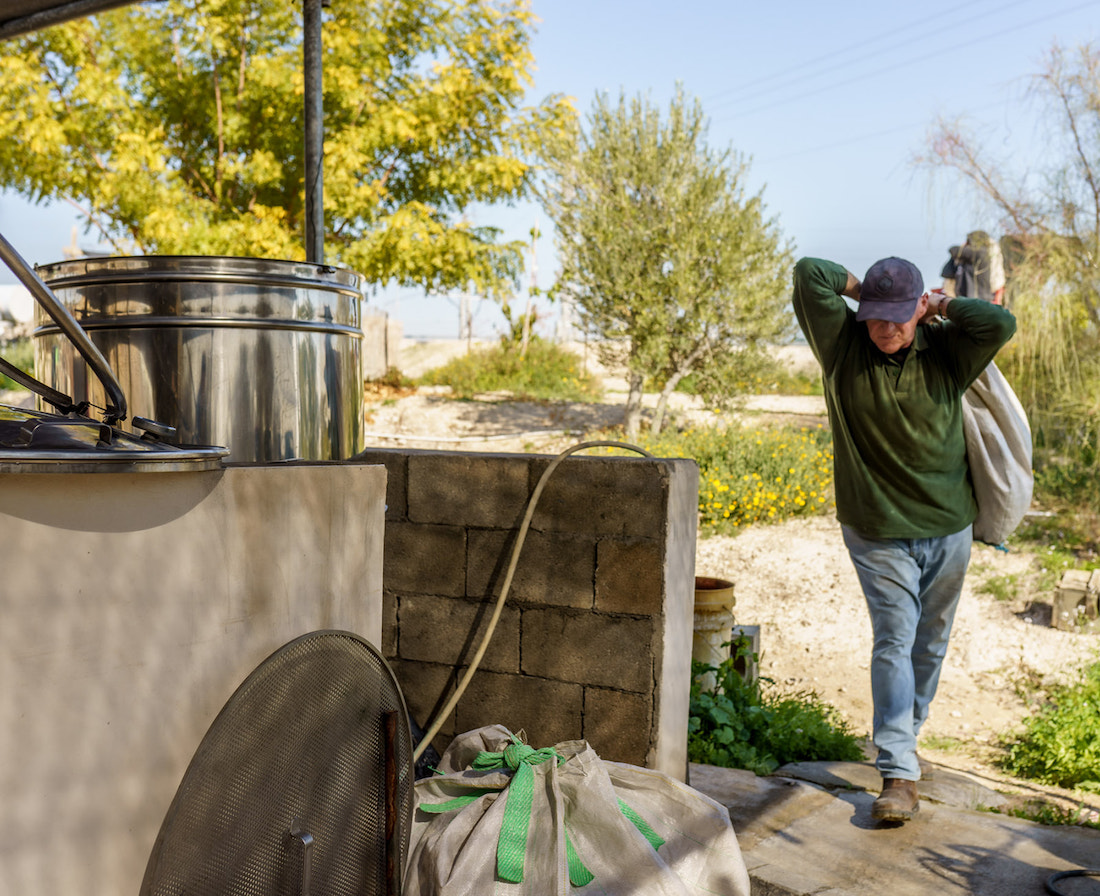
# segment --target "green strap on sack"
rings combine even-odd
[[[502,752],[481,752],[470,767],[475,770],[486,771],[507,768],[514,772],[507,788],[505,808],[497,846],[497,874],[504,881],[517,884],[523,881],[527,840],[534,793],[534,775],[532,767],[554,759],[560,765],[565,759],[552,748],[535,749],[516,740]],[[464,784],[476,791],[437,803],[420,803],[419,808],[426,813],[440,814],[463,808],[488,792],[504,790],[496,787],[479,787],[472,781]],[[582,886],[595,879],[577,855],[567,832],[566,837],[566,855],[570,883],[574,886]],[[620,799],[617,803],[623,815],[633,823],[655,850],[665,843],[644,819]]]

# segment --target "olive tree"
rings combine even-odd
[[[597,346],[607,361],[615,358],[625,363],[629,389],[624,421],[628,438],[636,435],[641,421],[643,388],[649,380],[660,389],[651,429],[661,431],[670,395],[685,376],[694,373],[715,400],[735,394],[747,370],[759,363],[764,344],[787,337],[794,324],[788,305],[791,256],[774,221],[767,217],[761,195],[746,192],[747,161],[730,151],[714,151],[706,145],[707,128],[701,105],[678,90],[664,116],[643,96],[611,102],[606,94],[597,96],[583,128],[552,152],[544,205],[555,225],[560,273],[553,293],[573,301],[582,325],[598,339]]]

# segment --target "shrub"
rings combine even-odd
[[[31,339],[17,339],[2,346],[2,354],[5,360],[22,371],[33,376],[34,372],[34,349]],[[24,389],[24,387],[3,374],[0,374],[0,390]]]
[[[510,340],[491,347],[477,350],[453,359],[441,367],[427,373],[419,380],[422,385],[449,385],[457,397],[466,398],[486,392],[508,392],[520,399],[586,401],[598,397],[599,389],[595,378],[581,371],[581,361],[575,354],[553,343],[532,336],[525,354],[521,353],[519,346]]]
[[[1100,661],[1084,670],[1078,681],[1054,687],[1035,713],[1025,720],[1022,733],[1005,741],[1007,752],[1002,761],[1005,770],[1018,777],[1035,780],[1043,784],[1100,792]]]
[[[688,752],[690,761],[723,767],[747,769],[759,775],[768,775],[784,763],[816,760],[861,761],[864,757],[860,741],[833,707],[825,703],[813,692],[779,693],[768,679],[745,682],[735,668],[738,659],[745,656],[749,648],[743,640],[735,643],[731,657],[715,667],[693,661],[693,683],[691,687]],[[708,672],[715,673],[716,686],[705,690],[699,676]]]
[[[797,516],[829,512],[833,509],[831,435],[827,429],[794,428],[786,427],[751,429],[730,425],[723,428],[715,427],[666,432],[656,438],[642,438],[640,444],[656,456],[694,458],[700,469],[699,504],[701,530],[711,529],[711,533],[736,533],[741,527],[758,522],[777,522]]]

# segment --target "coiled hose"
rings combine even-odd
[[[1071,896],[1067,892],[1057,887],[1057,882],[1065,878],[1087,876],[1100,877],[1100,869],[1081,869],[1058,872],[1050,876],[1046,882],[1046,890],[1053,896]]]
[[[472,659],[454,693],[429,727],[413,753],[413,763],[417,761],[438,732],[447,716],[452,712],[463,694],[483,658],[502,612],[518,563],[519,556],[535,510],[546,483],[563,460],[578,451],[599,447],[612,447],[632,451],[647,457],[653,457],[648,451],[632,444],[610,440],[597,440],[579,443],[564,450],[553,459],[541,476],[528,501],[499,596],[485,633]]]

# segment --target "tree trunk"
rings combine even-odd
[[[678,373],[671,376],[658,396],[650,429],[655,436],[662,431],[664,423],[670,396],[683,377],[683,374]]]
[[[625,437],[627,441],[633,441],[638,437],[642,416],[643,377],[639,374],[631,373],[628,376],[628,395],[624,413],[624,423]]]

